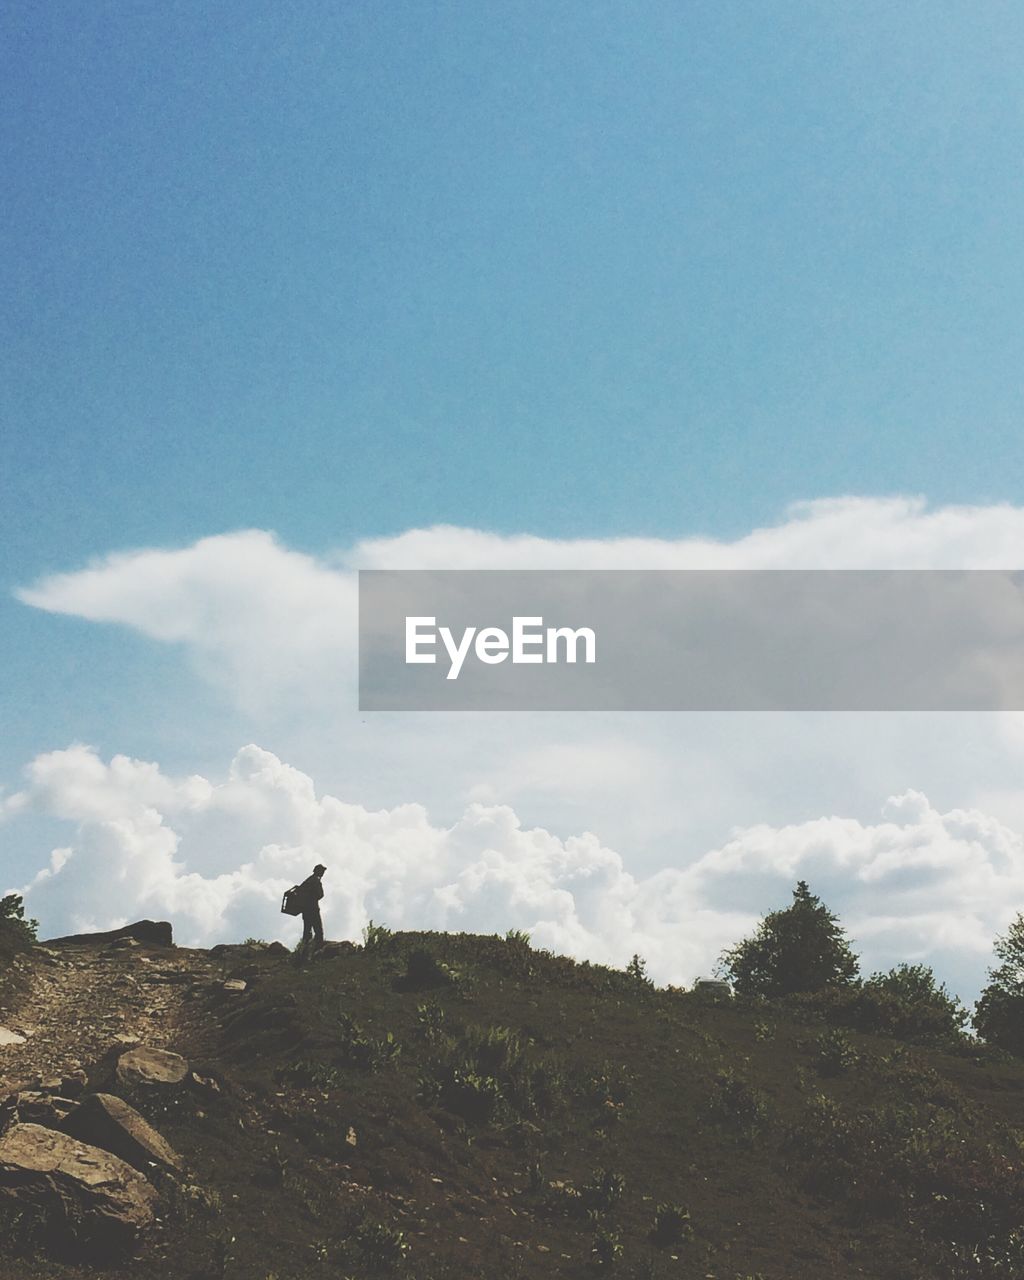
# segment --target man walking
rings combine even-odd
[[[322,919],[319,905],[324,893],[322,883],[322,877],[327,868],[322,864],[318,864],[311,875],[299,886],[299,900],[302,904],[303,934],[302,941],[303,947],[312,939],[315,947],[321,946],[324,940]]]

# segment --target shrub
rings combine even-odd
[[[355,1230],[355,1239],[368,1262],[375,1266],[394,1267],[406,1260],[410,1250],[410,1246],[403,1231],[383,1223],[365,1219]]]
[[[684,1207],[667,1203],[659,1203],[656,1208],[655,1219],[650,1238],[657,1244],[668,1248],[691,1238],[693,1234],[689,1213]]]
[[[392,930],[381,924],[375,924],[371,918],[363,930],[363,942],[365,950],[381,950],[393,941],[394,935]]]
[[[20,895],[12,893],[0,899],[0,958],[7,958],[19,951],[25,950],[36,941],[38,925],[37,920],[25,918],[23,900]]]
[[[406,970],[400,984],[407,989],[418,990],[454,984],[456,975],[450,967],[437,959],[430,951],[422,947],[418,947],[411,950],[406,958]]]
[[[767,1119],[769,1112],[768,1098],[762,1091],[751,1085],[732,1069],[727,1067],[718,1072],[713,1083],[710,1101],[710,1113],[721,1122],[737,1129],[751,1137]]]
[[[430,1055],[419,1083],[419,1097],[427,1104],[437,1103],[471,1123],[485,1123],[495,1118],[506,1121],[550,1112],[565,1094],[563,1070],[551,1059],[536,1052],[532,1044],[507,1027],[487,1026],[449,1027],[442,1015],[439,1019],[432,1006],[420,1006],[420,1033],[426,1038]]]
[[[927,965],[903,963],[885,973],[875,973],[864,982],[862,992],[866,1004],[875,1014],[873,1027],[867,1028],[908,1039],[928,1039],[960,1036],[968,1017],[968,1012],[957,997],[951,995],[943,984],[937,984],[933,970]]]
[[[602,1168],[595,1171],[590,1181],[580,1188],[580,1194],[583,1205],[586,1209],[601,1213],[609,1212],[620,1201],[625,1188],[625,1179],[622,1174]]]
[[[814,1046],[817,1066],[820,1074],[830,1076],[844,1074],[857,1064],[858,1055],[848,1037],[840,1030],[832,1028],[823,1032],[815,1039]]]
[[[962,1004],[936,981],[929,966],[902,964],[886,973],[875,973],[865,981],[789,997],[788,1003],[797,1009],[806,1009],[822,1017],[831,1024],[919,1043],[962,1042],[962,1031],[968,1015]]]
[[[623,1254],[623,1247],[618,1233],[611,1230],[602,1228],[598,1230],[593,1239],[591,1247],[591,1257],[595,1266],[600,1269],[608,1269],[620,1260]]]
[[[799,881],[793,895],[793,902],[788,908],[769,913],[762,921],[755,934],[722,954],[717,971],[731,981],[738,994],[757,996],[779,996],[797,992],[818,990],[832,984],[851,983],[857,976],[858,964],[838,919],[810,890],[805,881]]]

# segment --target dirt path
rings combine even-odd
[[[36,1076],[59,1077],[97,1060],[124,1036],[153,1047],[175,1049],[187,1032],[191,1020],[189,1012],[195,989],[219,980],[221,966],[205,952],[168,948],[129,947],[122,949],[71,942],[35,948],[18,962],[27,988],[0,1009],[0,1025],[25,1037],[24,1044],[0,1044],[0,1096]]]

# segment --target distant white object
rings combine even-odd
[[[706,978],[698,978],[694,984],[693,991],[698,994],[710,996],[716,999],[730,999],[733,995],[732,987],[728,981],[722,979]]]
[[[25,1043],[25,1038],[24,1036],[5,1027],[0,1027],[0,1045],[19,1045]]]

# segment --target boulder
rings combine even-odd
[[[0,1106],[3,1119],[0,1128],[6,1129],[15,1123],[29,1123],[57,1129],[75,1107],[75,1102],[70,1099],[34,1089],[23,1089],[9,1095]]]
[[[120,938],[132,938],[141,943],[153,946],[174,946],[171,922],[161,921],[142,920],[121,928],[104,932],[70,935],[55,939],[48,940],[47,946],[70,944],[100,945],[112,943]]]
[[[5,1027],[0,1026],[0,1046],[15,1045],[19,1045],[25,1043],[26,1037],[19,1033]]]
[[[178,1085],[184,1081],[189,1069],[187,1061],[178,1054],[164,1050],[141,1046],[128,1050],[119,1057],[116,1069],[116,1077],[119,1083],[128,1087],[143,1086]]]
[[[152,1222],[156,1193],[144,1177],[119,1157],[60,1132],[29,1123],[15,1125],[0,1140],[0,1202],[42,1208],[54,1233],[65,1233],[83,1248],[102,1255],[121,1253],[134,1248],[141,1234]]]
[[[64,1133],[116,1155],[141,1172],[148,1174],[153,1164],[172,1169],[181,1169],[181,1159],[161,1135],[130,1105],[116,1096],[100,1093],[89,1095],[69,1114],[60,1127]]]
[[[246,990],[247,984],[245,980],[236,978],[225,981],[222,988],[225,992],[232,993],[241,993]]]

